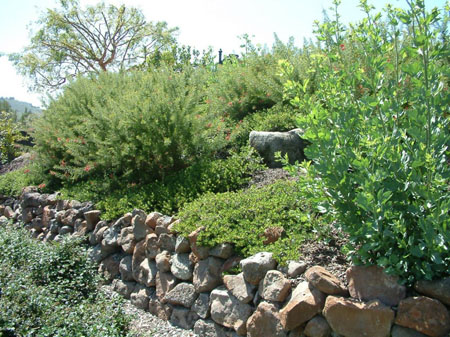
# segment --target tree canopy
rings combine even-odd
[[[147,22],[141,10],[132,7],[107,5],[102,2],[94,6],[87,6],[84,10],[80,6],[78,0],[60,0],[60,9],[49,9],[43,13],[37,23],[38,29],[32,36],[30,44],[20,53],[9,55],[11,59],[21,74],[30,77],[33,83],[31,88],[38,90],[53,88],[57,88],[72,78],[81,75],[126,69],[144,64],[149,56],[158,51],[164,50],[176,42],[175,35],[177,28],[168,28],[167,22]]]

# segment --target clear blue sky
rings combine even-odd
[[[221,47],[225,53],[239,53],[241,41],[236,37],[248,33],[255,43],[271,46],[273,42],[273,32],[277,34],[283,41],[287,41],[290,36],[294,37],[297,45],[301,45],[303,39],[312,37],[313,20],[321,20],[323,11],[331,6],[332,0],[143,0],[108,0],[104,2],[117,5],[124,4],[142,9],[148,21],[167,21],[170,27],[179,26],[179,41],[183,44],[190,45],[201,50],[211,45],[217,53]],[[18,52],[27,45],[30,37],[27,28],[31,22],[36,20],[45,9],[57,7],[57,0],[0,0],[0,53]],[[18,76],[6,57],[0,57],[0,96],[10,97],[40,105],[40,96],[27,92],[25,79]],[[342,0],[341,14],[345,22],[353,22],[362,17],[358,6],[359,0]],[[380,10],[387,3],[400,7],[406,7],[406,0],[368,0]],[[425,0],[427,7],[437,6],[442,8],[447,0]],[[96,4],[97,0],[81,0],[81,5]]]

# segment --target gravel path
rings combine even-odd
[[[129,332],[128,337],[200,337],[191,330],[187,330],[176,327],[168,322],[161,319],[141,309],[139,309],[132,305],[130,301],[124,298],[123,309],[126,314],[132,317],[132,320],[130,324],[131,331]],[[111,285],[104,285],[101,289],[110,296],[121,296],[113,291]]]

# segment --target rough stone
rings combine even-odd
[[[100,216],[101,212],[98,210],[93,210],[85,212],[84,213],[84,217],[87,223],[88,230],[90,231],[94,230],[95,227],[100,220]]]
[[[343,296],[348,295],[348,290],[340,280],[335,276],[329,272],[324,268],[320,266],[313,266],[307,270],[305,274],[305,278],[316,288],[322,292],[326,294],[333,295],[341,295]]]
[[[196,260],[201,260],[207,258],[209,255],[209,248],[207,247],[202,247],[197,244],[198,237],[201,231],[202,231],[206,228],[203,226],[201,226],[194,231],[189,234],[188,238],[192,252],[192,254],[198,259]]]
[[[132,270],[132,256],[130,255],[126,255],[128,256],[123,257],[119,265],[119,271],[121,275],[121,279],[124,281],[135,281]]]
[[[306,322],[321,312],[325,302],[325,295],[321,292],[313,287],[307,282],[302,282],[294,289],[290,299],[280,311],[280,320],[285,330],[292,330]]]
[[[155,286],[156,284],[156,275],[158,271],[155,261],[151,260],[148,260],[146,257],[141,263],[138,270],[137,274],[134,275],[136,281],[147,286],[148,287]]]
[[[224,243],[217,245],[209,250],[209,255],[215,257],[221,258],[222,259],[226,259],[230,258],[233,254],[234,248],[233,250],[233,245],[229,243]]]
[[[387,305],[392,306],[396,306],[405,296],[406,292],[406,288],[398,283],[398,278],[394,276],[386,274],[383,268],[376,266],[352,266],[347,270],[346,274],[348,282],[348,288],[351,297],[366,301],[374,299],[378,299]]]
[[[155,258],[155,261],[158,269],[162,272],[166,272],[170,271],[171,265],[171,256],[169,252],[167,251],[162,251],[162,252],[158,254]]]
[[[175,252],[180,254],[181,253],[190,253],[191,249],[190,248],[189,240],[181,235],[177,237],[176,242],[175,248]]]
[[[120,234],[118,238],[118,243],[122,248],[125,253],[129,254],[133,254],[136,243],[133,232],[133,228],[131,227],[124,227],[123,229],[122,227]]]
[[[171,273],[159,271],[156,276],[156,295],[161,302],[165,302],[164,297],[165,299],[165,295],[175,287],[177,283],[177,278],[173,275]]]
[[[174,252],[175,250],[176,239],[174,235],[165,233],[164,233],[159,236],[158,244],[161,250],[165,250],[170,252]]]
[[[145,238],[148,234],[153,233],[153,229],[150,227],[146,225],[145,220],[146,222],[145,214],[137,214],[132,218],[131,223],[133,229],[133,233],[136,241],[139,241]]]
[[[60,236],[73,233],[73,227],[69,226],[64,226],[59,228],[59,232],[58,232]]]
[[[449,277],[438,280],[429,281],[422,280],[415,283],[414,288],[418,293],[434,298],[447,305],[450,306],[450,277]]]
[[[258,285],[261,279],[263,279],[268,270],[276,269],[276,262],[273,258],[273,254],[268,252],[260,252],[248,258],[241,260],[240,263],[243,273],[244,279],[251,284]]]
[[[263,302],[258,305],[257,309],[250,317],[247,322],[247,337],[287,337],[287,332],[285,332],[281,324],[278,310],[276,306],[270,303]]]
[[[204,292],[206,293],[200,293],[198,297],[195,301],[191,308],[198,316],[204,319],[208,318],[210,315],[210,306],[209,308],[210,297],[208,292]]]
[[[189,309],[194,303],[198,296],[193,285],[190,283],[183,282],[176,285],[173,289],[166,293],[165,298],[164,296],[165,301],[173,305],[181,305]]]
[[[22,222],[26,224],[30,222],[33,218],[33,210],[32,208],[28,208],[22,207],[22,215],[21,213]]]
[[[174,218],[169,216],[164,215],[160,217],[156,220],[155,234],[156,233],[157,235],[164,234],[162,233],[170,234],[170,232],[168,228],[170,225],[174,220]]]
[[[172,256],[172,260],[171,271],[173,275],[182,280],[191,280],[193,276],[193,264],[189,259],[189,254],[175,254]]]
[[[170,322],[176,326],[180,327],[184,329],[192,329],[198,317],[195,313],[186,308],[178,307],[174,307],[170,318]]]
[[[107,279],[105,280],[111,281],[115,278],[120,275],[119,266],[123,255],[119,254],[113,254],[102,260],[99,266],[99,272]]]
[[[131,294],[130,295],[130,299],[132,304],[138,308],[141,309],[145,310],[148,308],[149,298],[151,295],[151,290],[143,285],[140,284],[136,284],[135,288]]]
[[[418,297],[409,297],[400,301],[395,322],[396,324],[404,327],[413,329],[426,335],[433,337],[440,337],[445,335],[450,332],[450,314],[446,307],[440,302],[438,300],[423,296]]]
[[[13,209],[9,206],[4,207],[3,205],[3,212],[0,208],[0,215],[2,215],[9,219],[13,218],[14,214],[14,213]]]
[[[125,298],[129,299],[131,294],[134,290],[136,286],[136,282],[129,282],[118,279],[114,279],[112,284],[114,290]]]
[[[226,275],[223,277],[223,281],[226,287],[237,299],[243,303],[250,303],[253,299],[256,288],[255,286],[248,283],[244,280],[243,273],[236,275]]]
[[[222,266],[223,260],[215,257],[208,257],[207,259],[199,261],[194,267],[193,276],[193,282],[195,289],[198,293],[212,290],[219,285],[222,284],[222,279],[220,271]]]
[[[147,258],[151,259],[155,259],[155,258],[160,251],[159,246],[158,236],[153,233],[151,233],[146,236],[145,242],[146,250],[146,254]]]
[[[306,270],[307,266],[307,265],[305,262],[301,261],[297,261],[289,260],[287,266],[287,275],[292,278],[296,277],[300,275]]]
[[[134,249],[133,255],[132,258],[132,268],[133,276],[136,281],[139,276],[140,268],[141,263],[146,259],[145,248],[145,241],[141,240],[141,241],[137,243]]]
[[[40,204],[40,199],[41,195],[39,193],[35,192],[32,192],[28,193],[24,193],[22,197],[22,208],[33,207],[38,207],[41,203]]]
[[[378,299],[365,303],[360,302],[354,299],[349,299],[330,295],[327,298],[323,313],[333,331],[341,335],[348,337],[360,337],[364,336],[371,337],[386,337],[390,336],[390,331],[395,315],[394,311],[385,305]]]
[[[156,227],[157,221],[162,215],[162,214],[157,212],[153,212],[149,214],[148,214],[145,221],[145,224],[149,227],[153,229],[157,228]]]
[[[425,335],[415,330],[407,328],[397,325],[394,324],[391,331],[391,337],[427,337],[427,335]]]
[[[250,146],[256,149],[263,158],[268,167],[272,168],[281,167],[281,163],[276,160],[275,153],[280,151],[283,157],[287,153],[290,163],[294,163],[296,161],[302,161],[306,158],[304,154],[304,149],[308,143],[301,138],[302,130],[298,129],[295,129],[287,132],[273,132],[253,131],[250,133],[249,140]]]
[[[67,209],[61,219],[61,223],[64,225],[70,226],[73,227],[74,223],[74,221],[82,216],[78,210],[74,209]]]
[[[330,336],[331,332],[331,329],[327,321],[323,317],[319,316],[316,316],[309,321],[308,322],[305,327],[304,334],[308,337],[326,337]]]
[[[234,329],[239,336],[245,336],[247,331],[246,323],[253,311],[250,305],[242,303],[236,298],[224,287],[220,287],[213,290],[210,295],[211,311],[211,318],[217,323],[226,327]]]
[[[283,302],[286,298],[291,288],[291,284],[289,280],[279,271],[273,270],[269,270],[266,274],[264,278],[260,282],[258,291],[261,297],[266,300],[269,301]]]

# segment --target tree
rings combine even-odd
[[[31,78],[33,82],[32,88],[36,90],[49,89],[55,89],[78,75],[97,74],[103,71],[116,71],[142,65],[152,53],[170,48],[176,41],[174,35],[178,28],[168,28],[167,22],[147,22],[142,12],[135,8],[128,8],[123,5],[119,7],[102,3],[81,9],[78,0],[59,0],[61,9],[48,9],[37,22],[39,29],[32,37],[30,45],[25,48],[22,53],[11,54],[10,58],[20,73]]]

